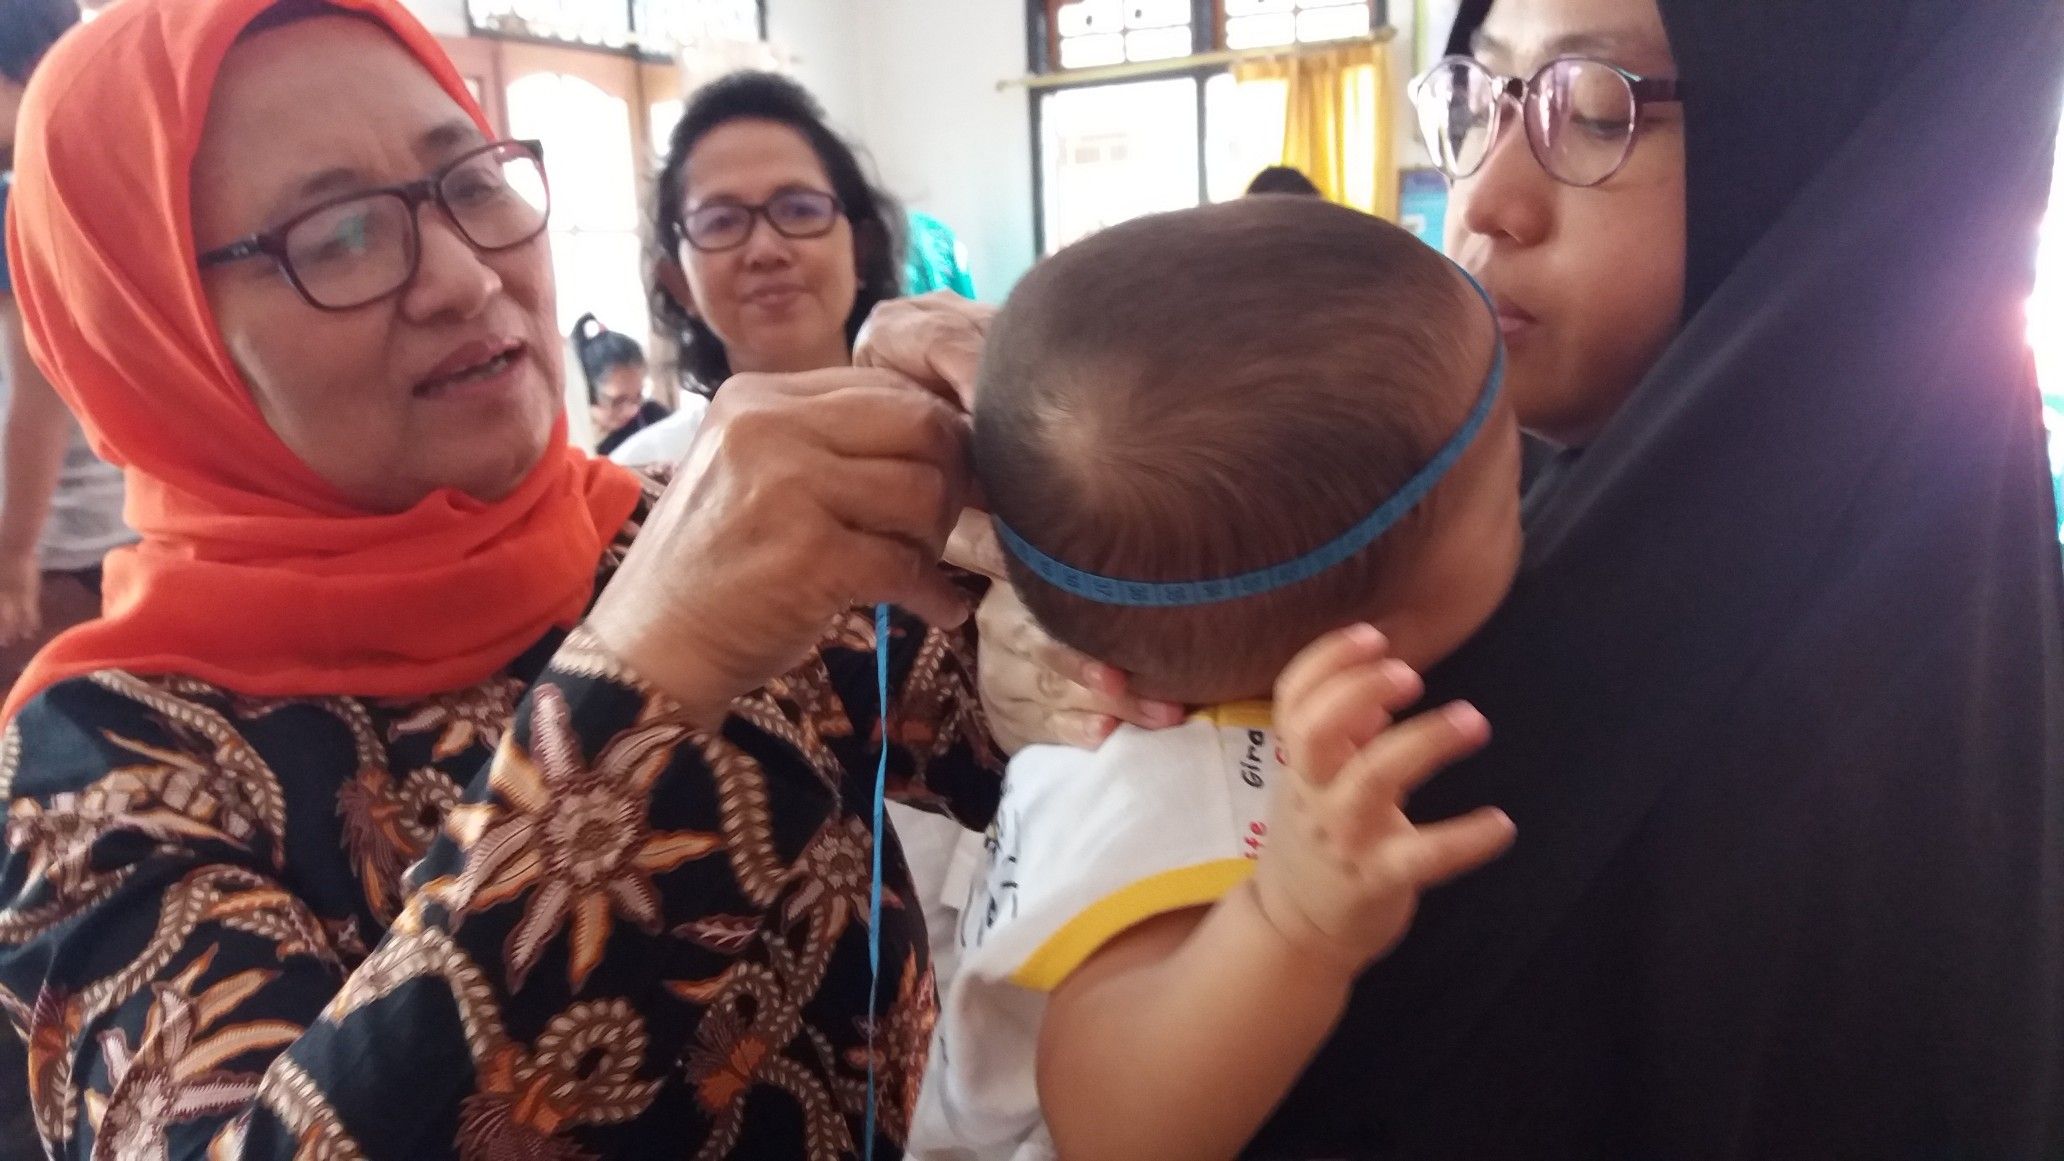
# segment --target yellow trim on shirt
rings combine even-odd
[[[1130,928],[1166,913],[1213,904],[1252,875],[1254,861],[1244,858],[1230,858],[1178,868],[1144,878],[1090,904],[1047,938],[1011,975],[1013,984],[1040,992],[1050,992],[1100,948]]]
[[[1191,720],[1204,720],[1221,727],[1245,729],[1270,729],[1273,725],[1273,703],[1265,701],[1244,701],[1228,703],[1202,708],[1191,715]]]

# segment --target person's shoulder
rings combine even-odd
[[[0,742],[0,785],[8,798],[47,797],[84,790],[118,767],[143,762],[192,761],[198,767],[214,764],[222,739],[217,737],[235,695],[190,678],[141,676],[121,670],[104,670],[60,681],[34,695],[11,719]]]

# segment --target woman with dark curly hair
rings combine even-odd
[[[733,374],[747,372],[799,372],[848,365],[853,340],[873,307],[902,293],[902,210],[867,175],[855,150],[830,128],[819,102],[793,79],[749,70],[724,76],[694,93],[673,132],[658,180],[655,273],[650,287],[658,325],[678,339],[682,405],[674,418],[639,433],[610,454],[621,463],[674,463],[692,440],[703,410],[695,396],[709,397]]]

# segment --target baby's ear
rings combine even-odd
[[[670,257],[660,259],[655,265],[655,274],[660,285],[690,318],[700,318],[692,289],[684,271],[676,260]]]

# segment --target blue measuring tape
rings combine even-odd
[[[1286,588],[1333,568],[1360,553],[1423,501],[1465,453],[1491,415],[1502,387],[1506,363],[1505,346],[1498,338],[1493,365],[1475,405],[1453,436],[1389,499],[1338,537],[1290,561],[1228,577],[1184,582],[1162,582],[1110,577],[1082,570],[1050,556],[998,520],[995,528],[1004,546],[1041,580],[1073,595],[1102,604],[1129,607],[1186,607],[1226,602]],[[1496,320],[1495,306],[1485,289],[1463,271]]]

